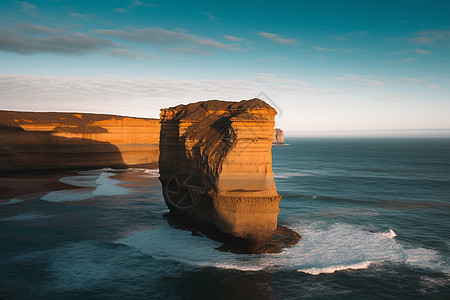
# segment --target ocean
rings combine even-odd
[[[0,206],[0,299],[331,299],[450,299],[450,139],[405,138],[387,139],[370,138],[326,139],[287,138],[285,145],[273,146],[273,169],[278,192],[283,196],[280,203],[279,223],[297,231],[303,237],[298,244],[277,254],[252,255],[221,252],[215,249],[220,243],[170,225],[164,216],[168,211],[163,199],[157,170],[136,168],[75,171],[73,176],[64,177],[60,181],[83,188],[19,196]]]

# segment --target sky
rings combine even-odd
[[[109,113],[121,115],[158,118],[160,108],[212,99],[235,101],[260,97],[277,109],[276,124],[289,135],[310,136],[388,135],[393,136],[450,136],[450,1],[428,0],[379,0],[241,1],[109,0],[102,1],[66,0],[19,1],[1,0],[0,5],[0,110]]]

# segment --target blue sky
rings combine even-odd
[[[351,1],[158,1],[130,0],[118,1],[70,1],[58,0],[36,1],[17,1],[1,0],[0,8],[0,109],[36,111],[77,111],[149,117],[158,117],[159,108],[208,99],[236,100],[254,98],[263,91],[271,98],[266,101],[280,108],[277,125],[294,135],[360,134],[441,135],[450,134],[450,1]]]

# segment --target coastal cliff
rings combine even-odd
[[[243,239],[258,241],[268,239],[277,227],[278,204],[281,197],[276,190],[271,166],[272,162],[271,155],[275,110],[263,101],[258,99],[236,102],[220,101],[214,100],[173,107],[161,110],[160,157],[159,164],[160,174],[165,200],[170,210],[203,224],[212,225],[221,231]]]
[[[41,169],[53,169],[89,167],[115,167],[152,164],[157,162],[159,154],[158,146],[160,125],[158,120],[152,119],[126,117],[111,115],[82,113],[30,112],[0,111],[0,171],[7,171]]]
[[[284,144],[284,134],[283,130],[279,129],[280,128],[275,128],[274,131],[273,140],[273,144]]]

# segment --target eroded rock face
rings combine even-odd
[[[156,164],[159,156],[159,120],[98,114],[76,113],[56,113],[0,111],[0,171],[14,171],[19,170],[42,169],[80,168],[91,167],[121,167],[133,165],[139,165]]]
[[[213,226],[221,231],[243,239],[258,241],[270,239],[277,226],[278,205],[281,197],[276,190],[271,166],[272,160],[271,155],[275,110],[259,98],[238,102],[219,101],[214,100],[178,106],[161,110],[160,157],[159,164],[160,174],[165,200],[171,211],[187,216],[202,224]]]

